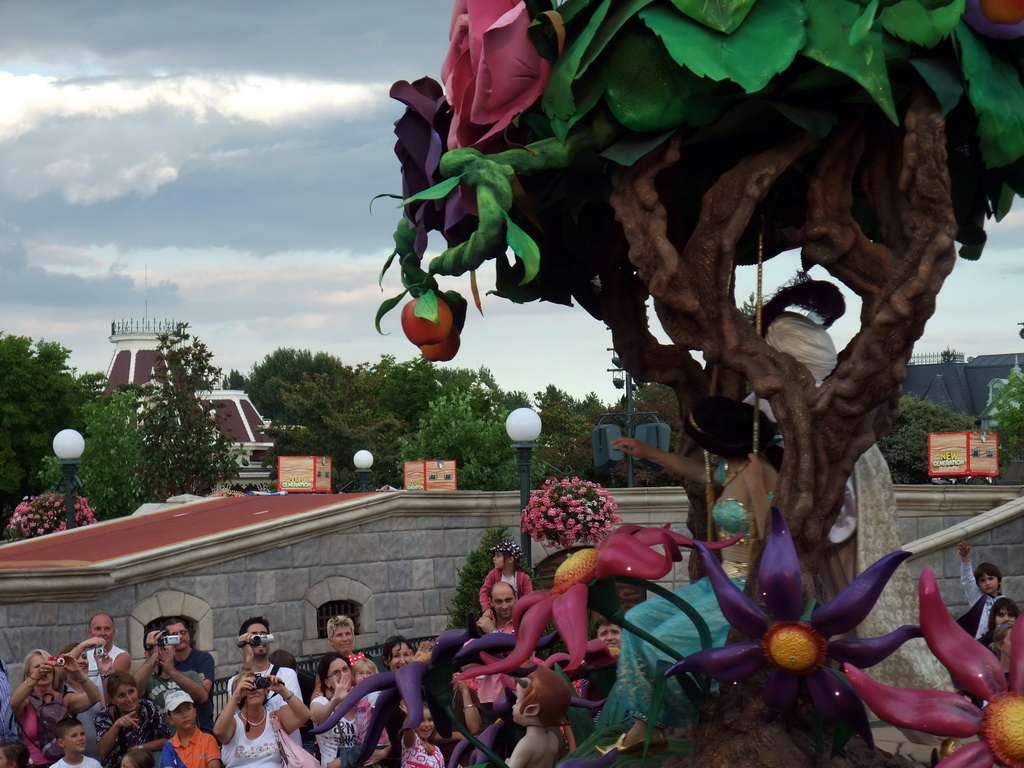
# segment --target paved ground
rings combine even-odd
[[[906,735],[896,728],[880,722],[874,722],[872,728],[876,747],[892,754],[901,756],[913,761],[915,765],[925,766],[927,768],[931,765],[931,754],[936,745],[930,744],[917,744],[908,739]],[[960,740],[956,743],[960,745],[969,741],[976,741],[976,737],[966,740]]]

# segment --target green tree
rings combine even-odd
[[[469,553],[462,568],[457,569],[457,581],[456,588],[448,607],[449,622],[446,628],[465,628],[468,614],[480,615],[479,592],[487,575],[493,568],[493,558],[488,549],[503,540],[512,540],[517,534],[510,533],[507,526],[499,526],[486,530],[478,546]],[[528,569],[528,573],[532,578],[535,574]]]
[[[68,364],[69,350],[56,343],[0,333],[0,515],[4,521],[22,497],[47,490],[47,484],[37,476],[45,457],[52,456],[52,440],[55,434],[65,428],[83,429],[82,406],[97,395],[95,374],[80,376]]]
[[[415,429],[428,405],[443,389],[438,375],[439,369],[431,362],[421,357],[399,363],[393,355],[382,355],[380,361],[359,373],[364,385],[359,391],[367,405],[381,416],[387,414]]]
[[[535,462],[546,475],[574,475],[584,479],[602,482],[607,478],[600,477],[594,466],[591,433],[605,410],[593,392],[582,400],[573,397],[553,385],[549,385],[545,391],[536,393],[537,409],[542,419],[542,431],[538,441]]]
[[[894,484],[920,484],[929,482],[927,455],[927,441],[929,432],[946,432],[969,431],[977,427],[972,418],[912,396],[905,396],[900,399],[899,414],[891,432],[878,440],[878,446],[888,463]]]
[[[945,363],[950,363],[957,362],[962,360],[962,353],[948,346],[942,351],[940,358],[940,362]]]
[[[205,345],[187,332],[188,324],[182,324],[176,330],[160,335],[155,368],[151,382],[143,387],[143,408],[140,415],[143,450],[143,476],[147,496],[160,499],[183,493],[204,494],[234,475],[238,467],[235,447],[231,438],[220,431],[220,415],[207,399],[215,388],[222,371],[211,363],[212,354]]]
[[[304,377],[318,374],[327,375],[336,371],[340,361],[335,357],[324,352],[313,353],[308,350],[298,350],[291,348],[279,348],[254,365],[246,380],[246,391],[254,405],[264,418],[279,421],[284,418],[286,409],[281,399],[281,392],[287,384],[298,384]]]
[[[1024,459],[1024,376],[1016,365],[1010,372],[1007,383],[996,394],[993,399],[993,407],[998,423],[998,430],[1001,464],[1004,458],[1008,461],[1018,461]]]
[[[112,392],[108,399],[90,402],[85,406],[84,415],[86,440],[80,475],[85,482],[84,493],[96,511],[98,519],[111,519],[131,515],[146,498],[143,477],[143,437],[138,424],[139,398],[131,391]]]
[[[232,369],[228,374],[224,376],[222,383],[222,388],[228,390],[245,390],[247,384],[246,377],[236,369]]]
[[[409,439],[403,441],[400,454],[403,461],[410,460],[450,459],[457,461],[458,481],[459,488],[490,491],[509,490],[518,487],[518,472],[513,451],[505,429],[506,412],[497,408],[486,391],[472,390],[447,391],[431,402],[420,423],[420,429]]]

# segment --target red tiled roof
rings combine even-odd
[[[98,563],[249,526],[255,524],[304,513],[359,498],[369,494],[350,493],[346,494],[298,494],[282,496],[253,496],[212,499],[201,503],[177,506],[158,512],[134,516],[76,529],[70,532],[50,535],[0,546],[0,571],[47,568],[76,567]]]
[[[241,401],[243,414],[251,429],[255,437],[255,442],[271,442],[270,438],[263,431],[263,422],[259,415],[250,401],[246,399]]]
[[[107,386],[105,392],[109,392],[121,386],[129,383],[129,379],[131,358],[131,352],[127,350],[121,350],[116,355],[112,364]]]
[[[243,419],[238,407],[236,401],[228,399],[213,401],[218,411],[218,419],[221,433],[230,436],[237,442],[249,442],[250,438]]]
[[[147,384],[151,380],[153,371],[157,362],[158,354],[157,350],[138,350],[136,353],[133,383],[141,385]]]

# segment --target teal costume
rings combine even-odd
[[[671,663],[676,661],[624,629],[615,686],[602,714],[601,723],[606,725],[621,722],[630,716],[651,720],[661,726],[680,728],[697,721],[697,712],[675,678],[668,678],[659,713],[649,713],[656,665],[660,659]],[[652,596],[629,611],[626,619],[685,655],[701,649],[699,634],[690,618],[666,599]],[[715,647],[724,645],[730,627],[719,607],[717,599],[707,577],[675,590],[675,594],[690,604],[705,619]],[[754,530],[752,515],[741,503],[732,498],[720,499],[712,506],[712,515],[719,532],[719,538],[723,539]],[[742,585],[746,575],[746,565],[734,562],[726,564],[733,566],[733,580]],[[750,544],[748,533],[736,547]],[[720,480],[724,480],[724,464],[719,466]]]

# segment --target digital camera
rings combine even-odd
[[[270,688],[271,683],[269,679],[258,673],[254,676],[253,686],[255,690],[265,690]]]
[[[174,634],[169,634],[165,631],[162,631],[160,635],[156,639],[155,644],[145,644],[144,647],[146,651],[152,650],[156,647],[178,646],[181,642],[180,635]]]
[[[247,641],[239,641],[236,643],[237,647],[242,648],[248,645],[255,647],[267,645],[274,642],[274,634],[260,634],[258,635],[254,635]]]
[[[48,663],[54,666],[60,667],[64,667],[67,663],[67,659],[63,656],[55,657],[51,655],[48,659]]]
[[[102,647],[97,647],[94,652],[94,657],[102,657],[106,655],[106,650]]]

